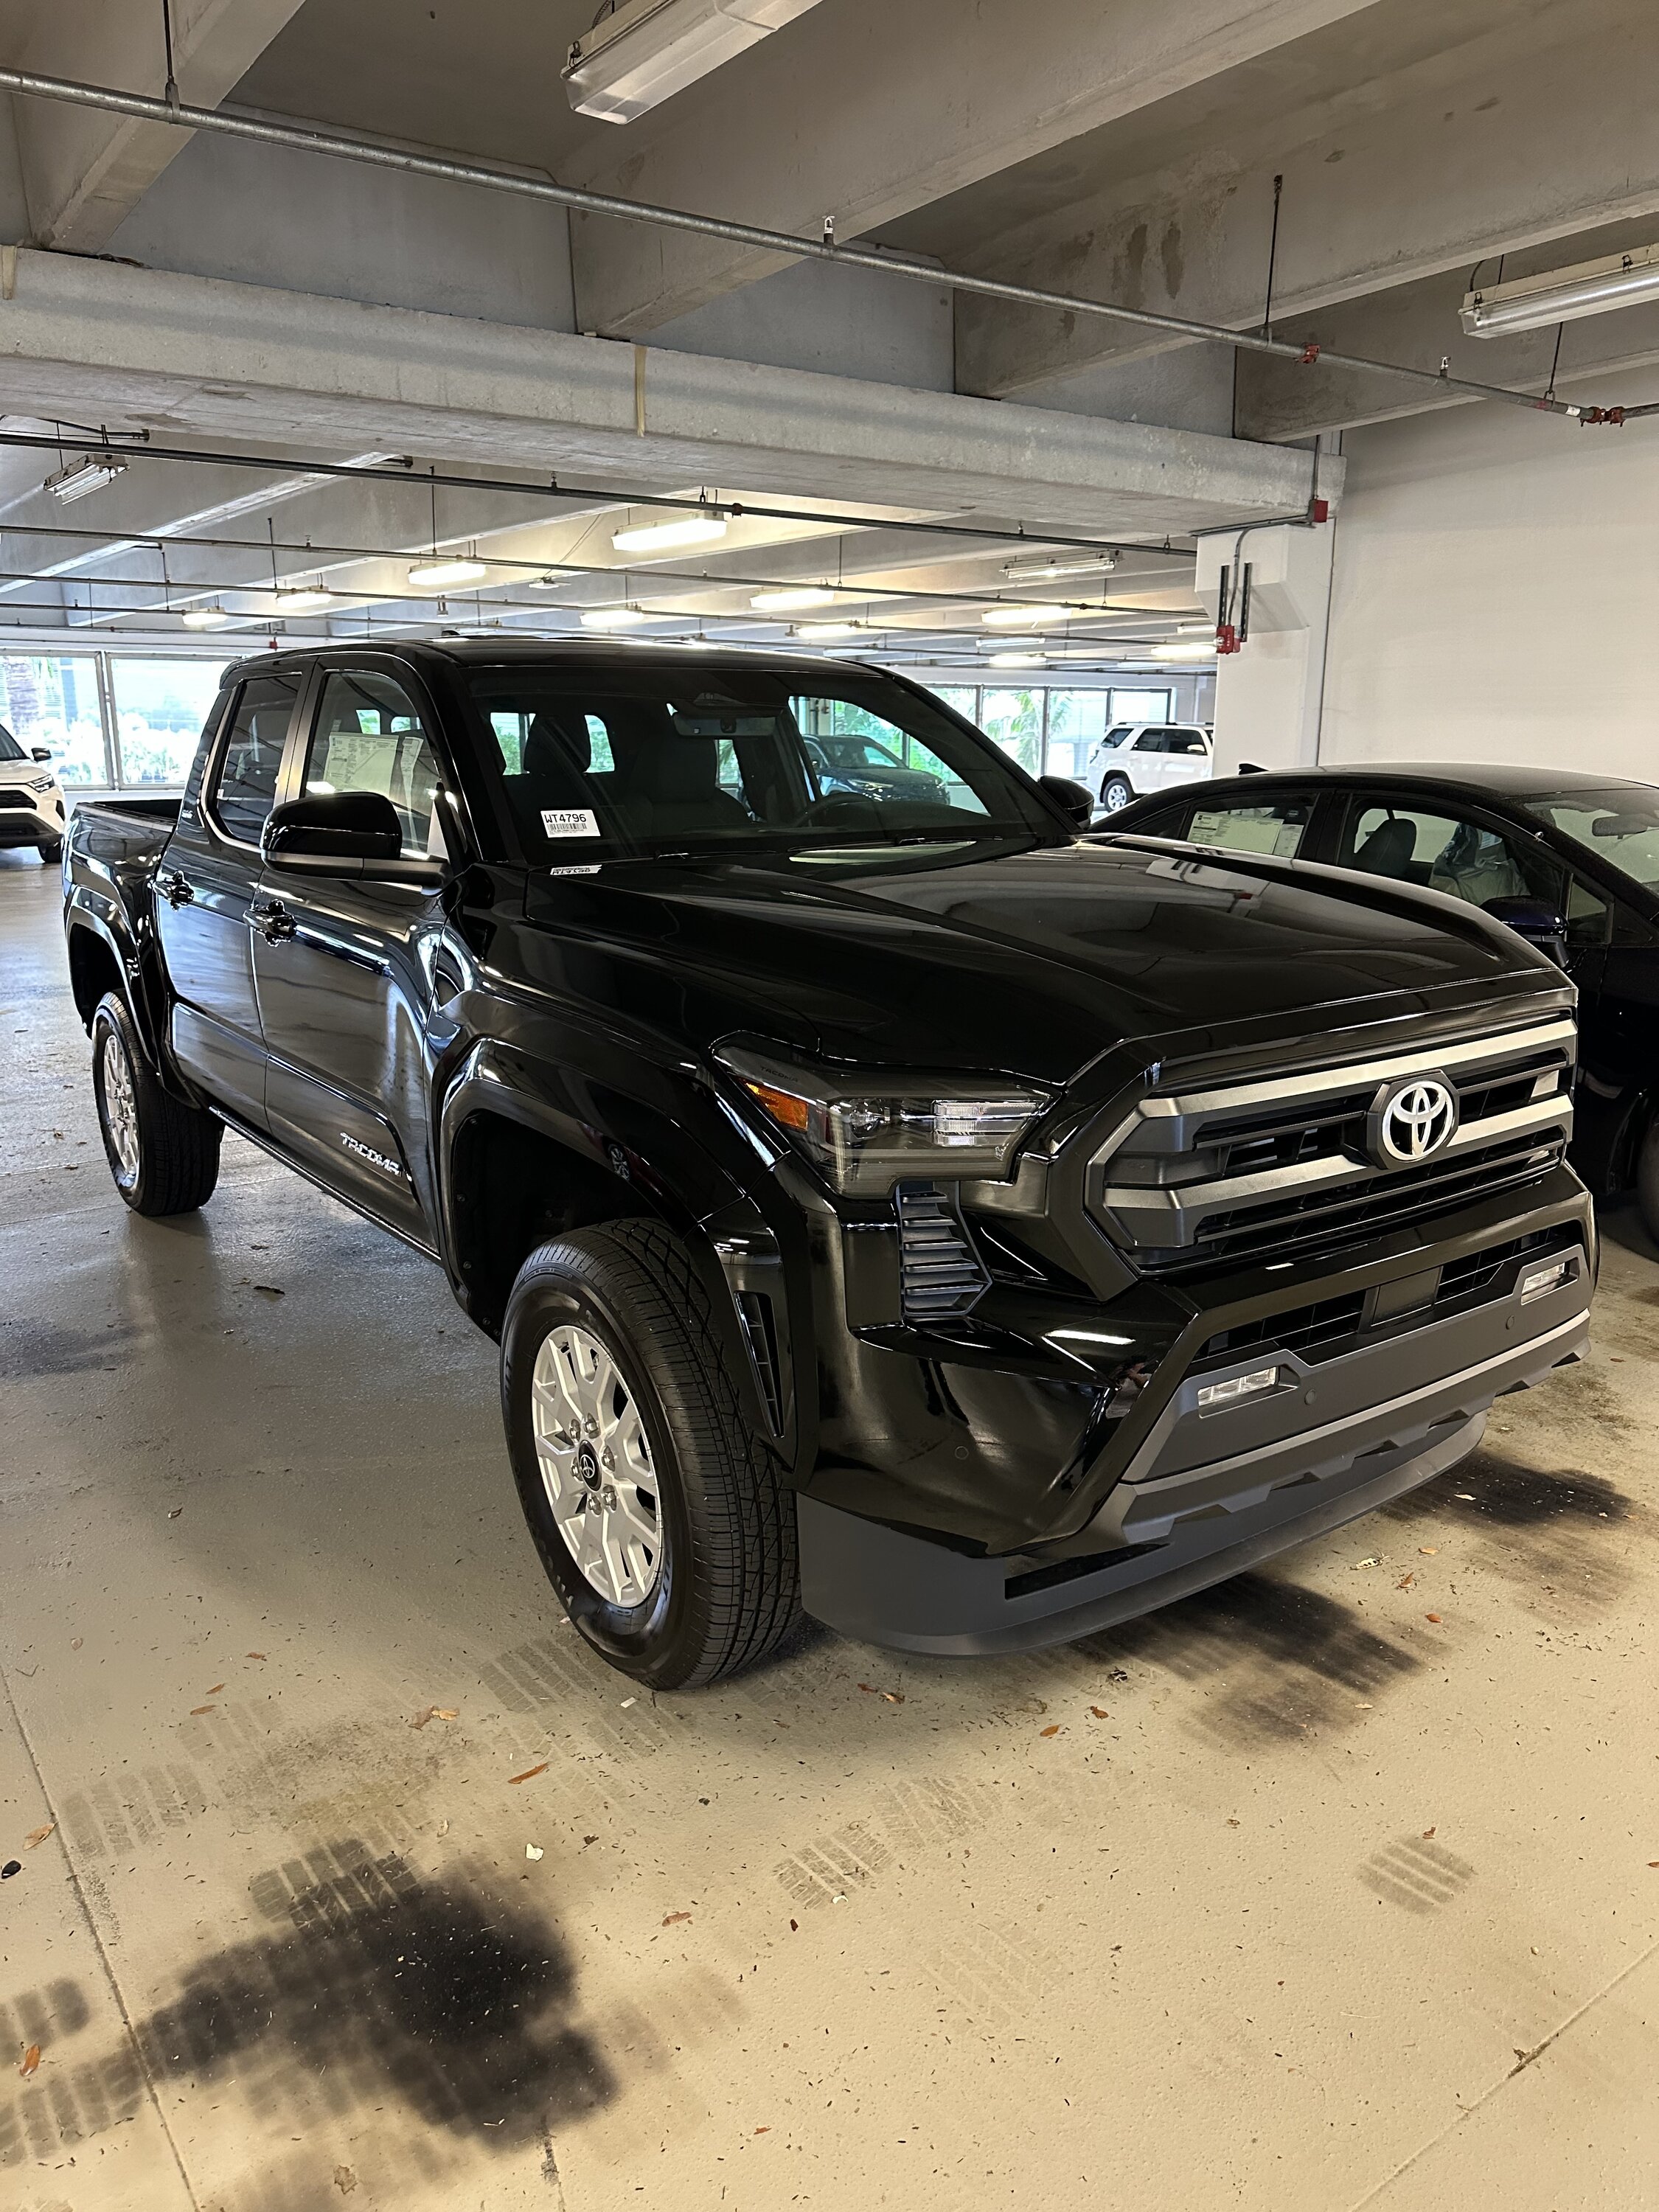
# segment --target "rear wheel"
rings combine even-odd
[[[1127,779],[1120,773],[1107,776],[1101,787],[1100,804],[1102,811],[1108,814],[1115,814],[1128,804],[1135,794]]]
[[[141,1215],[155,1217],[193,1211],[206,1202],[216,1185],[222,1129],[214,1115],[174,1099],[163,1091],[141,1050],[125,1001],[112,991],[100,1000],[92,1024],[94,1089],[104,1146],[115,1185],[126,1204]]]
[[[510,1300],[502,1335],[502,1408],[520,1499],[546,1571],[575,1627],[613,1667],[659,1690],[698,1686],[738,1673],[774,1650],[799,1618],[794,1504],[775,1459],[750,1426],[714,1327],[708,1296],[686,1245],[659,1223],[637,1219],[579,1231],[541,1247],[524,1263]]]

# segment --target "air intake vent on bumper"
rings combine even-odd
[[[900,1228],[901,1298],[905,1318],[922,1320],[964,1310],[981,1295],[989,1279],[973,1248],[951,1196],[936,1183],[911,1181],[896,1185],[894,1195]]]

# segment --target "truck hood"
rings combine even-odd
[[[1117,1044],[1142,1038],[1197,1049],[1246,1024],[1266,1037],[1480,1000],[1501,978],[1560,984],[1560,975],[1510,932],[1440,895],[1302,864],[1232,855],[1213,861],[1172,848],[1079,842],[1053,846],[1008,843],[751,856],[738,860],[623,862],[531,881],[526,913],[550,958],[557,940],[572,960],[583,943],[582,993],[605,988],[620,1011],[705,1045],[737,1030],[862,1063],[1003,1071],[1060,1086]],[[593,958],[616,964],[607,983],[589,965]]]

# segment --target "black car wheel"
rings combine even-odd
[[[61,863],[63,853],[63,843],[61,838],[40,842],[37,848],[41,862],[49,866],[56,866]]]
[[[92,1024],[94,1089],[100,1129],[112,1177],[125,1202],[142,1216],[158,1217],[197,1210],[213,1194],[219,1170],[222,1125],[212,1115],[173,1098],[163,1091],[138,1043],[127,1008],[119,996],[110,992],[99,1002]]]
[[[706,1289],[684,1243],[658,1222],[634,1219],[574,1232],[533,1252],[519,1273],[502,1329],[503,1418],[520,1498],[544,1568],[575,1627],[612,1666],[658,1690],[696,1687],[738,1673],[769,1653],[794,1625],[799,1610],[794,1505],[775,1460],[750,1428],[716,1332]]]
[[[1103,812],[1115,814],[1128,804],[1135,794],[1127,777],[1120,774],[1108,775],[1102,784],[1100,793],[1100,803]]]

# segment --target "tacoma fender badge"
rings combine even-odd
[[[380,1170],[401,1180],[404,1176],[404,1170],[398,1164],[344,1132],[340,1132],[340,1139],[343,1147]]]

